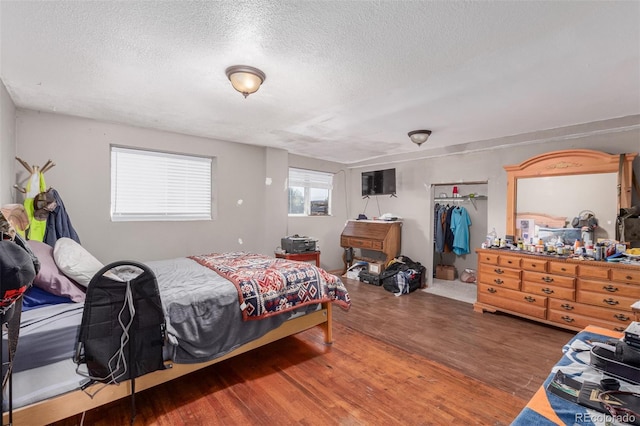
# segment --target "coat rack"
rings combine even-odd
[[[22,159],[18,157],[14,157],[29,173],[29,180],[33,176],[41,173],[43,174],[52,168],[56,165],[53,161],[49,159],[45,163],[42,167],[35,165],[32,166]],[[24,194],[27,192],[26,187],[21,187],[16,184],[14,187],[20,192]]]

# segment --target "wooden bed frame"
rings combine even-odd
[[[257,339],[241,346],[226,355],[204,363],[192,364],[180,364],[170,363],[171,367],[164,370],[160,370],[135,378],[135,385],[136,393],[204,368],[270,343],[320,325],[324,333],[324,340],[326,344],[332,344],[332,307],[330,302],[325,302],[320,309],[311,313],[288,320],[280,326]],[[116,385],[109,385],[92,398],[80,389],[13,410],[13,423],[17,425],[46,425],[73,416],[131,395],[131,381],[126,381]],[[3,414],[3,424],[9,424],[9,417],[8,412]],[[93,389],[104,385],[99,383],[88,388],[89,393]]]

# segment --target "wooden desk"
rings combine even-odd
[[[282,258],[290,260],[299,261],[311,261],[311,260],[315,261],[316,266],[320,268],[320,251],[309,251],[311,252],[297,253],[280,253],[276,252],[275,255],[276,258]]]
[[[394,258],[400,255],[402,222],[397,221],[349,220],[341,233],[340,246],[346,249],[353,248],[375,251],[383,254],[385,266]],[[372,260],[362,256],[355,256],[354,258],[368,261]],[[343,259],[345,264],[345,270],[351,265],[347,263],[346,259]]]

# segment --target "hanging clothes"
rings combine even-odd
[[[32,240],[43,241],[47,222],[46,220],[42,220],[35,216],[34,199],[38,194],[46,191],[46,186],[43,172],[39,172],[31,175],[27,182],[26,189],[25,199],[23,204],[29,221],[29,226],[26,231],[26,235],[27,239]]]
[[[46,231],[44,235],[44,242],[53,247],[58,239],[64,237],[71,238],[80,244],[80,240],[78,235],[71,223],[70,219],[67,213],[63,202],[59,194],[55,189],[51,188],[49,191],[55,201],[56,205],[54,209],[49,212],[46,223]]]
[[[445,244],[444,251],[448,253],[453,251],[454,243],[454,235],[451,229],[452,214],[455,208],[447,206],[447,209],[444,222],[445,234]]]
[[[435,251],[439,253],[444,252],[445,248],[445,225],[447,206],[443,205],[438,205],[437,209],[434,208],[434,222],[435,232]]]
[[[470,249],[469,236],[470,238],[469,226],[471,226],[471,220],[467,211],[464,207],[459,206],[451,209],[451,223],[450,227],[453,237],[452,250],[457,255],[462,255],[470,253]]]

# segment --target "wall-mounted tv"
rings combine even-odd
[[[390,169],[362,172],[362,197],[377,195],[395,195],[396,191],[396,168]]]

